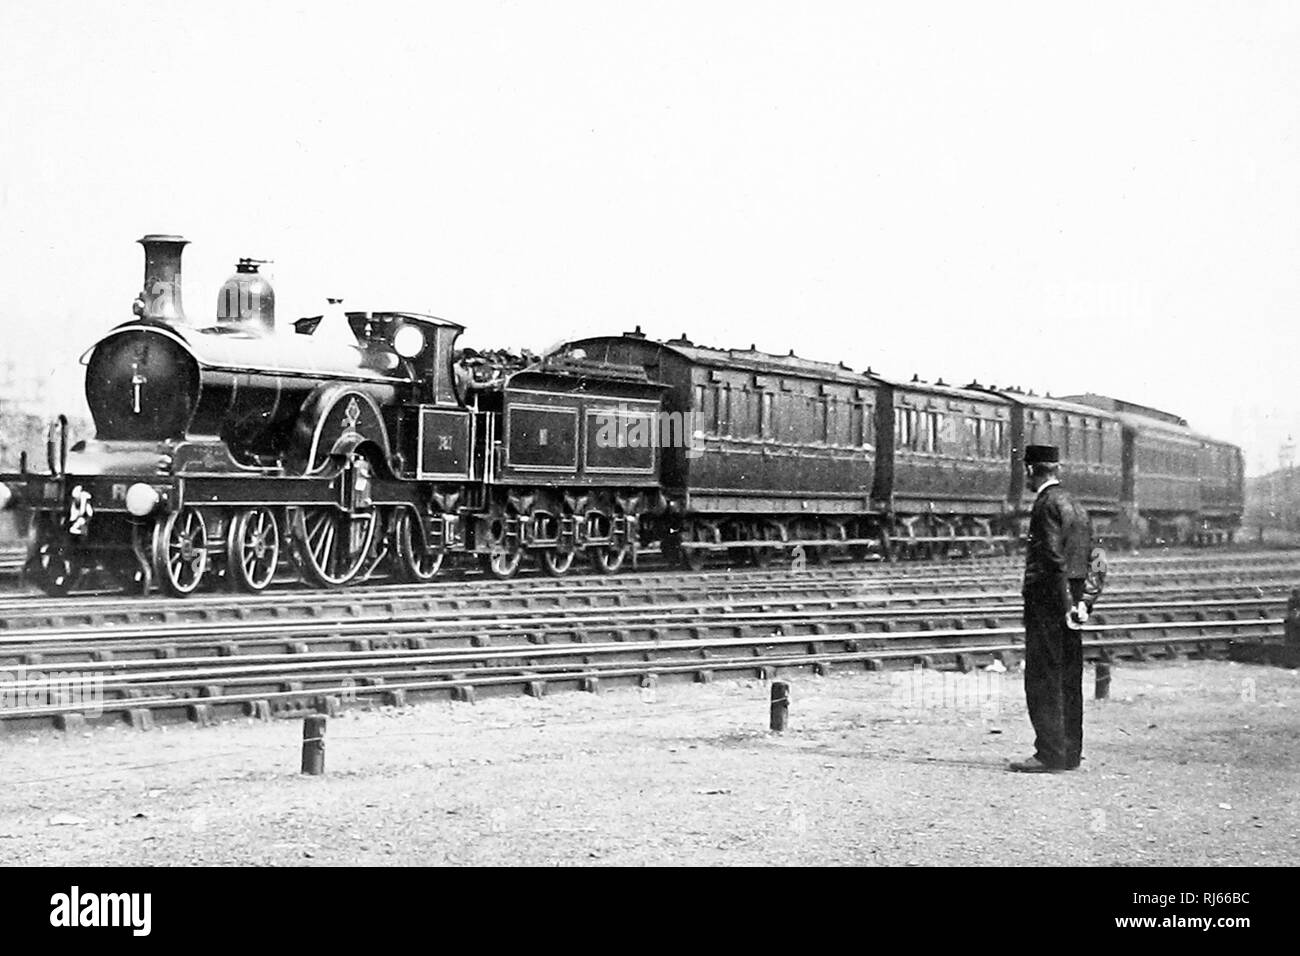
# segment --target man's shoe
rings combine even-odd
[[[1023,761],[1014,762],[1010,763],[1009,768],[1012,772],[1031,773],[1053,773],[1058,772],[1059,768],[1041,761],[1035,756]]]

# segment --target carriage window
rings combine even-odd
[[[921,450],[933,453],[939,451],[940,414],[933,412],[927,412],[923,415],[921,441]]]
[[[747,388],[732,390],[732,434],[736,437],[751,437],[755,432],[755,423],[753,411],[752,394]]]
[[[698,427],[710,427],[716,434],[716,404],[714,400],[714,391],[703,385],[697,385],[696,390],[696,411]]]
[[[729,429],[729,389],[724,385],[716,385],[714,389],[714,408],[713,423],[715,434],[726,434]]]
[[[916,411],[908,408],[898,408],[896,412],[895,425],[895,435],[896,447],[901,448],[913,449],[915,445],[916,433]]]
[[[773,427],[773,395],[765,390],[760,393],[760,409],[759,432],[761,438],[775,438]]]

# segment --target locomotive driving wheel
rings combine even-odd
[[[201,513],[193,507],[185,507],[180,510],[160,517],[154,526],[151,551],[153,575],[165,591],[175,596],[187,596],[199,588],[208,567],[208,536],[206,524]]]
[[[431,553],[426,550],[423,525],[409,508],[401,508],[395,517],[394,536],[398,569],[403,579],[411,583],[424,583],[432,580],[439,574],[446,552],[439,551]]]
[[[293,531],[304,573],[310,582],[325,587],[341,587],[353,580],[365,564],[374,543],[377,521],[374,509],[352,513],[327,505],[300,508],[295,517]]]
[[[264,590],[274,579],[278,566],[281,548],[279,523],[274,512],[269,508],[258,506],[240,511],[231,523],[227,549],[227,575],[234,589],[254,593]]]

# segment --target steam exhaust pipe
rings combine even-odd
[[[181,289],[181,254],[188,241],[180,236],[148,234],[137,241],[145,248],[145,263],[144,286],[132,309],[139,317],[174,324],[187,323],[183,308]]]

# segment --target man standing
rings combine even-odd
[[[1034,757],[1009,765],[1011,770],[1020,772],[1052,772],[1075,769],[1080,765],[1082,741],[1082,648],[1081,621],[1086,615],[1082,607],[1092,541],[1087,514],[1059,484],[1059,452],[1055,446],[1031,445],[1025,449],[1024,461],[1027,483],[1037,494],[1030,517],[1023,591],[1025,634],[1025,691],[1029,715],[1036,734]]]

